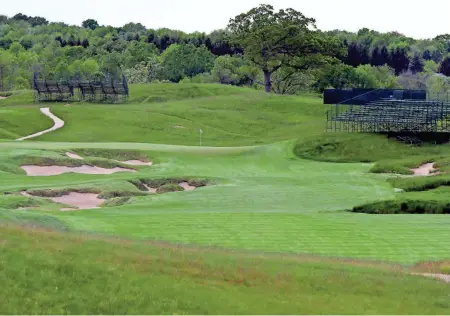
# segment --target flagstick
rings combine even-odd
[[[202,132],[203,132],[201,128],[200,130],[200,146],[202,146]]]

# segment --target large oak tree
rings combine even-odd
[[[301,71],[322,65],[330,60],[330,57],[338,56],[344,53],[338,40],[327,36],[320,32],[316,31],[315,20],[307,17],[293,9],[280,10],[276,13],[272,5],[261,5],[245,13],[241,14],[230,20],[228,27],[231,34],[231,42],[244,50],[245,56],[261,69],[264,75],[264,85],[266,93],[272,91],[272,75],[281,68],[289,68],[293,71]]]

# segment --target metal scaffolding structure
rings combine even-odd
[[[450,133],[450,102],[439,100],[415,100],[396,98],[395,96],[390,98],[384,98],[359,105],[347,100],[333,106],[327,113],[327,130],[331,132],[355,132],[378,133],[409,134],[438,133]],[[377,93],[374,91],[368,93]]]
[[[73,101],[87,102],[124,103],[128,102],[129,92],[128,84],[125,76],[122,76],[121,81],[109,80],[111,81],[56,81],[42,80],[38,79],[38,75],[35,72],[33,79],[33,88],[35,92],[35,102],[47,102],[51,101],[56,102],[75,102]]]

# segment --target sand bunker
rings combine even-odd
[[[75,211],[81,209],[90,209],[97,208],[105,202],[105,200],[98,198],[99,194],[93,193],[84,193],[73,192],[69,193],[60,197],[47,198],[54,202],[71,206],[71,208],[61,208],[60,211]],[[23,196],[30,197],[35,197],[25,191],[20,192]],[[21,208],[24,209],[35,209],[39,207],[31,207],[29,208]]]
[[[139,160],[132,160],[122,161],[114,160],[117,162],[129,165],[138,166],[151,166],[154,164],[151,162],[147,162]],[[84,160],[84,158],[75,153],[70,152],[66,152],[65,155],[70,158],[80,160]]]
[[[60,197],[50,198],[52,201],[63,204],[75,207],[78,209],[89,209],[98,208],[106,200],[98,198],[99,194],[91,193],[82,193],[72,192],[68,194]],[[71,209],[65,208],[60,211],[71,211],[75,209]]]
[[[110,169],[103,168],[94,166],[83,165],[78,167],[56,166],[41,166],[29,165],[25,165],[20,167],[25,170],[28,176],[52,176],[67,173],[91,174],[102,175],[111,174],[119,172],[136,172],[136,170],[128,169],[117,167]]]
[[[7,99],[9,97],[1,96],[0,95],[0,100]]]
[[[157,193],[157,189],[156,188],[152,188],[145,184],[143,184],[147,189],[150,193],[156,194]]]
[[[68,152],[67,152],[64,154],[70,158],[80,160],[84,160],[84,158],[74,153]]]
[[[185,127],[180,125],[176,125],[174,126],[173,127],[173,128],[180,129],[185,129]]]
[[[186,191],[192,191],[196,189],[196,187],[194,186],[190,186],[188,182],[182,182],[178,184],[180,185],[178,186],[180,186]]]
[[[414,176],[430,176],[440,174],[435,171],[438,170],[434,168],[434,163],[428,163],[414,169],[409,169],[414,172]]]
[[[139,160],[130,160],[126,161],[118,161],[124,164],[136,166],[151,166],[154,164],[151,162],[146,162]]]

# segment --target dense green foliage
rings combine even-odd
[[[262,5],[232,19],[228,26],[230,30],[232,39],[235,44],[243,48],[245,56],[263,72],[265,92],[271,92],[273,84],[273,74],[279,70],[294,73],[327,64],[334,58],[344,54],[336,38],[326,37],[319,32],[310,30],[315,26],[315,19],[305,17],[302,13],[292,9],[275,11],[272,5]]]
[[[427,89],[433,92],[446,93],[448,89],[448,56],[450,45],[447,36],[438,36],[434,39],[416,40],[395,32],[381,33],[363,28],[356,33],[342,31],[322,32],[314,29],[314,20],[293,9],[274,11],[270,5],[262,5],[231,19],[226,29],[215,31],[210,34],[198,33],[187,34],[180,31],[165,29],[154,30],[145,28],[141,23],[129,23],[121,27],[104,26],[89,18],[79,26],[72,26],[61,23],[50,23],[42,17],[34,17],[18,14],[11,18],[0,16],[0,91],[24,89],[29,87],[32,73],[37,71],[43,77],[57,80],[70,79],[106,79],[117,77],[124,72],[132,83],[167,82],[220,83],[251,87],[281,94],[295,94],[300,91],[329,88],[366,87],[399,87],[415,89]],[[446,76],[438,76],[438,72]]]

